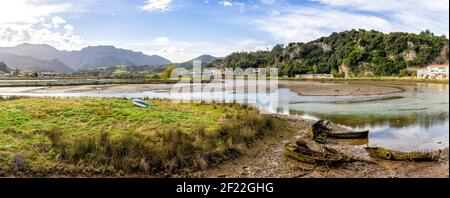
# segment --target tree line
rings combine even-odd
[[[210,63],[208,67],[256,68],[261,67],[278,67],[280,76],[294,76],[298,74],[317,74],[322,73],[340,75],[345,71],[354,76],[396,76],[405,74],[409,67],[423,66],[435,63],[448,63],[448,40],[445,35],[437,36],[427,30],[417,34],[411,33],[395,32],[387,34],[373,30],[369,31],[365,30],[351,30],[338,33],[333,33],[329,36],[320,38],[306,43],[302,42],[290,43],[286,46],[281,44],[274,46],[271,50],[251,52],[236,52],[224,58]]]
[[[0,71],[5,72],[5,73],[9,72],[9,68],[8,67],[5,63],[0,61]]]

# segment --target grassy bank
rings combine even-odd
[[[175,103],[164,100],[147,100],[154,105],[151,109],[134,107],[128,99],[101,99],[79,98],[64,99],[42,98],[18,98],[7,100],[0,100],[0,175],[48,176],[57,175],[113,176],[131,174],[151,175],[169,174],[188,169],[203,169],[239,155],[257,139],[278,129],[285,122],[266,115],[260,115],[255,109],[235,104],[195,104]]]

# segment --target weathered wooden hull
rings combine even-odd
[[[438,161],[439,159],[440,151],[438,152],[404,152],[396,151],[380,147],[366,147],[367,152],[373,157],[375,157],[389,160],[402,161]]]
[[[332,153],[326,152],[324,153],[313,151],[307,148],[298,146],[296,145],[291,145],[287,144],[289,145],[285,145],[284,152],[285,155],[289,157],[293,158],[299,161],[312,164],[331,164],[335,163],[340,162],[343,160],[343,156],[336,153]]]
[[[328,137],[343,139],[358,139],[367,138],[369,134],[369,130],[365,130],[367,131],[363,131],[345,132],[333,132],[328,134]]]

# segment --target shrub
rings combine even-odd
[[[406,77],[413,76],[417,76],[417,71],[414,71],[403,69],[399,71],[399,77]]]
[[[156,74],[149,77],[151,78],[149,79],[154,80],[158,80],[162,78],[158,75]]]

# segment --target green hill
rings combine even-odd
[[[219,59],[219,58],[209,55],[202,55],[200,56],[189,61],[188,61],[181,63],[176,64],[177,67],[182,67],[188,69],[192,69],[193,67],[193,62],[194,60],[198,60],[201,61],[203,67],[210,63],[214,61]]]
[[[337,33],[333,33],[329,36],[305,43],[290,43],[286,46],[282,45],[276,45],[271,51],[241,52],[234,53],[228,56],[223,59],[217,60],[208,65],[210,67],[238,67],[243,68],[254,67],[278,67],[280,75],[296,76],[296,74],[319,73],[330,73],[340,71],[347,71],[350,75],[359,76],[387,76],[398,75],[402,69],[412,66],[422,66],[434,63],[448,63],[448,39],[444,36],[437,36],[427,30],[417,34],[396,32],[387,34],[377,31],[353,30]]]
[[[9,72],[9,68],[7,66],[4,62],[0,62],[0,71],[5,72]]]

